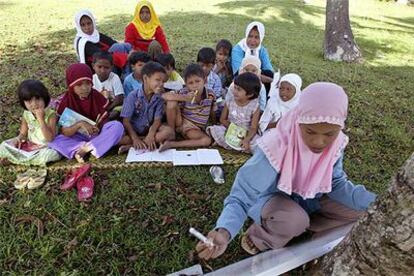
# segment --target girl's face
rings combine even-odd
[[[321,153],[328,147],[332,144],[337,137],[341,129],[340,125],[336,125],[327,123],[317,123],[315,124],[300,124],[301,135],[302,139],[306,145],[312,152],[317,154]]]
[[[185,81],[186,85],[190,92],[191,91],[199,91],[199,95],[198,93],[199,96],[201,91],[202,93],[205,83],[205,78],[195,75],[190,75]]]
[[[282,100],[282,101],[286,102],[292,99],[294,96],[296,92],[296,91],[295,87],[291,84],[285,81],[284,81],[280,83],[279,93],[280,97]]]
[[[82,99],[86,99],[89,95],[91,92],[92,87],[92,83],[91,82],[87,80],[84,80],[74,86],[73,89],[75,94],[77,95]]]
[[[259,69],[255,66],[251,64],[246,65],[243,69],[242,69],[240,73],[249,72],[255,74],[260,78],[260,73]]]
[[[167,79],[169,78],[174,70],[174,69],[171,65],[167,65],[163,68],[166,70],[167,76],[168,78]]]
[[[139,16],[141,21],[144,23],[148,23],[151,19],[151,15],[150,11],[148,7],[145,6],[141,8]]]
[[[41,98],[32,97],[30,100],[26,101],[24,101],[25,106],[28,111],[33,112],[34,110],[43,109],[45,108],[45,103],[43,99]]]
[[[253,49],[257,48],[260,44],[260,35],[258,31],[257,27],[255,27],[251,29],[247,38],[246,41],[247,46],[251,49]]]
[[[88,35],[92,35],[94,31],[94,29],[93,22],[91,18],[87,16],[82,16],[80,20],[80,25],[81,29],[84,33]]]
[[[241,87],[235,84],[234,86],[234,90],[233,95],[236,102],[243,103],[243,104],[249,101],[250,99],[250,97],[245,90]]]
[[[225,63],[228,59],[229,55],[229,51],[228,50],[223,48],[219,48],[216,52],[216,62],[220,62]]]

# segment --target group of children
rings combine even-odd
[[[99,32],[92,14],[88,11],[81,11],[74,17],[77,33],[74,44],[80,63],[70,65],[66,71],[67,90],[56,102],[55,109],[49,106],[50,96],[47,89],[39,80],[25,80],[19,85],[17,92],[20,104],[24,110],[18,137],[3,142],[0,146],[0,158],[3,163],[42,165],[57,160],[62,156],[83,162],[89,153],[98,159],[114,146],[119,146],[120,154],[131,148],[152,150],[185,147],[207,147],[213,144],[229,148],[224,135],[231,124],[244,129],[246,134],[240,138],[240,149],[255,154],[239,171],[215,228],[208,235],[215,246],[200,242],[196,248],[200,257],[206,259],[215,258],[223,254],[228,244],[240,230],[248,215],[255,221],[242,238],[242,247],[251,254],[272,248],[283,247],[290,239],[303,233],[306,229],[317,232],[355,221],[375,198],[375,194],[368,191],[361,185],[355,185],[347,179],[341,163],[348,138],[342,131],[347,116],[348,98],[341,86],[330,83],[313,83],[301,93],[302,79],[296,74],[286,74],[279,79],[279,73],[274,73],[267,50],[262,44],[265,32],[264,26],[259,22],[252,22],[247,27],[245,37],[234,48],[228,40],[220,40],[214,49],[205,47],[199,50],[196,62],[188,65],[183,72],[183,79],[178,73],[165,36],[151,3],[142,0],[137,6],[133,20],[126,28],[125,42],[119,43]],[[59,117],[68,108],[88,118],[57,129]],[[21,155],[12,148],[39,149],[35,155]]]
[[[283,114],[296,105],[301,90],[301,78],[294,74],[289,74],[279,82],[277,74],[273,75],[273,70],[267,51],[263,46],[264,26],[259,22],[251,22],[246,29],[246,36],[235,47],[226,39],[219,40],[215,49],[206,47],[199,50],[196,61],[185,68],[182,78],[176,70],[174,56],[170,53],[166,38],[151,3],[142,0],[137,6],[133,20],[126,28],[126,42],[119,43],[98,31],[95,19],[90,11],[82,10],[75,15],[76,36],[73,43],[80,63],[68,67],[66,71],[67,91],[48,106],[50,98],[46,88],[38,81],[24,81],[18,91],[18,96],[25,110],[19,136],[4,143],[0,147],[0,157],[3,163],[7,161],[18,164],[43,165],[58,159],[59,154],[69,159],[75,158],[84,163],[86,155],[91,154],[98,159],[115,145],[119,145],[119,154],[132,147],[136,149],[163,150],[182,147],[205,147],[216,145],[230,149],[225,140],[226,129],[233,124],[246,130],[246,135],[240,139],[240,150],[251,153],[255,150],[257,137],[276,125],[277,121]],[[52,154],[38,154],[28,157],[14,153],[5,143],[18,145],[23,139],[44,148],[39,153],[55,151]],[[69,127],[61,127],[57,133],[58,118],[67,107],[96,123],[81,121]],[[42,102],[36,104],[47,116],[38,117],[30,105],[31,101]],[[44,135],[43,139],[32,139],[32,132]],[[44,131],[42,124],[48,125],[51,133]]]

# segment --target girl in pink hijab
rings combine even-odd
[[[266,132],[259,142],[259,148],[253,157],[246,162],[239,170],[230,193],[224,202],[224,207],[213,231],[209,232],[208,237],[213,241],[214,247],[201,242],[196,247],[199,257],[207,260],[221,255],[226,249],[228,244],[239,232],[248,216],[255,220],[241,240],[241,245],[248,253],[253,254],[270,249],[282,248],[293,238],[307,231],[320,232],[349,223],[355,222],[359,217],[375,199],[376,195],[368,191],[361,185],[355,185],[348,180],[343,168],[343,153],[349,139],[342,131],[347,116],[348,98],[342,87],[332,83],[319,82],[309,85],[302,93],[298,105],[281,118],[276,128]]]

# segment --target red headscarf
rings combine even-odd
[[[100,122],[104,122],[107,116],[106,108],[109,102],[101,93],[92,88],[90,93],[86,99],[81,99],[74,91],[74,86],[85,80],[86,80],[92,83],[92,72],[90,68],[85,64],[77,63],[69,66],[66,71],[66,82],[68,89],[65,94],[58,108],[57,113],[61,115],[66,107],[67,107],[84,116],[96,122],[98,116],[103,117]]]

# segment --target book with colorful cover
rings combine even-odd
[[[232,148],[239,151],[242,150],[241,145],[241,141],[246,137],[248,130],[233,123],[230,123],[225,135],[225,142]]]
[[[66,107],[63,112],[60,116],[58,123],[59,126],[64,127],[69,127],[80,121],[84,121],[94,126],[96,123],[88,118],[82,115],[67,107]],[[79,128],[78,132],[88,137],[90,136],[88,132],[84,129],[83,128]]]
[[[39,145],[28,141],[21,143],[20,149],[19,147],[18,149],[15,145],[14,139],[10,139],[5,141],[6,142],[5,144],[10,150],[16,154],[20,154],[25,156],[26,157],[30,157],[38,153],[40,150],[41,149],[45,147],[44,145]]]

